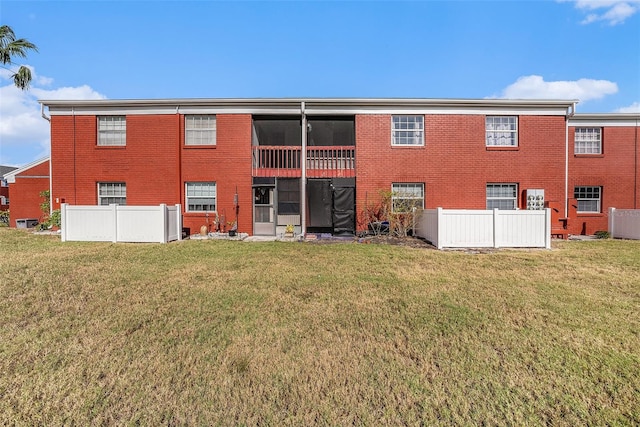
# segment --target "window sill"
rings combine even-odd
[[[208,145],[186,145],[186,144],[182,146],[185,149],[214,149],[218,146],[216,144]]]
[[[215,218],[217,215],[217,211],[185,211],[184,214],[185,216],[196,217],[206,217],[207,215],[211,218]]]
[[[419,145],[393,145],[392,143],[391,148],[394,149],[419,149],[424,148],[427,146],[425,144]]]
[[[95,148],[100,149],[125,149],[126,147],[126,145],[96,145]]]
[[[488,151],[519,151],[519,146],[485,146],[487,152]]]
[[[598,212],[577,212],[577,216],[580,217],[604,217],[605,215],[604,213]]]
[[[574,157],[577,158],[603,158],[605,157],[604,154],[574,154]]]

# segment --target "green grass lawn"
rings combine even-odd
[[[41,236],[0,228],[0,424],[5,425],[389,425],[479,424],[498,425],[636,425],[640,424],[640,242],[607,240],[578,242],[555,242],[552,250],[521,251],[507,250],[476,254],[370,244],[251,243],[216,241],[188,241],[166,244],[61,243],[57,237]]]

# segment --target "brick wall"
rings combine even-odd
[[[574,155],[574,149],[575,127],[569,127],[569,193],[572,198],[574,186],[602,186],[602,197],[601,201],[602,213],[578,213],[576,219],[569,222],[570,234],[593,234],[596,230],[608,230],[608,206],[622,209],[640,208],[640,197],[638,189],[638,171],[635,164],[638,153],[634,142],[636,136],[634,127],[602,127],[602,155]],[[636,188],[634,202],[634,184]]]
[[[251,191],[251,115],[217,115],[217,145],[212,147],[184,147],[184,115],[129,115],[126,119],[126,146],[111,147],[97,146],[97,116],[52,116],[52,163],[54,205],[57,209],[62,202],[78,205],[97,205],[97,183],[102,182],[126,182],[127,205],[182,204],[185,210],[184,183],[192,181],[215,181],[217,185],[217,202],[218,212],[225,215],[227,221],[235,220],[234,195],[238,189],[238,230],[251,233],[252,224]],[[195,232],[208,221],[204,213],[186,213],[183,218],[184,226]]]
[[[481,115],[425,115],[425,145],[421,147],[391,147],[391,115],[358,115],[356,119],[356,165],[358,210],[362,207],[365,199],[371,200],[377,196],[379,189],[390,190],[392,182],[419,182],[425,184],[425,208],[442,207],[452,209],[486,209],[486,183],[517,183],[520,194],[518,200],[520,208],[524,208],[526,203],[523,194],[526,189],[545,189],[545,200],[564,200],[565,122],[563,116],[520,116],[518,122],[518,148],[497,148],[485,146],[485,117]]]

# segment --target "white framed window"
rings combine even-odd
[[[0,187],[8,187],[8,183],[6,179],[0,179]]]
[[[602,152],[601,128],[575,128],[574,149],[574,154],[601,154]]]
[[[126,205],[126,183],[122,182],[98,182],[98,205],[108,205],[113,204]]]
[[[424,208],[424,183],[392,183],[392,192],[391,196],[392,200],[392,211],[397,213],[410,212],[414,207],[420,209]]]
[[[97,146],[126,146],[126,116],[98,116],[98,135]]]
[[[186,211],[194,212],[216,211],[216,198],[217,194],[215,182],[187,182],[185,185],[185,201]]]
[[[486,146],[518,146],[518,140],[517,136],[518,132],[518,121],[516,116],[486,116]]]
[[[494,209],[509,210],[515,210],[517,207],[517,203],[518,185],[514,183],[494,183],[486,185],[486,209],[490,210]]]
[[[9,199],[4,196],[0,196],[0,205],[9,205]]]
[[[577,212],[594,213],[601,213],[601,187],[597,186],[576,186],[574,189],[574,198],[577,199]]]
[[[416,115],[392,115],[391,138],[391,142],[392,146],[424,146],[424,116]]]
[[[185,118],[185,145],[216,145],[216,115],[187,115]]]

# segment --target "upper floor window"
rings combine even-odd
[[[509,210],[515,210],[517,207],[517,196],[518,192],[517,188],[517,184],[511,183],[495,183],[495,184],[486,184],[486,209],[490,210],[494,209]]]
[[[424,116],[403,116],[392,116],[392,146],[420,146],[424,145]]]
[[[186,182],[186,211],[194,212],[215,211],[216,209],[216,203],[217,191],[215,182]]]
[[[120,182],[99,182],[98,185],[98,205],[108,205],[113,204],[126,205],[126,183]]]
[[[102,146],[126,146],[126,116],[98,116],[98,136],[97,145]]]
[[[517,125],[518,121],[516,116],[486,116],[486,146],[512,146],[514,147],[518,145],[517,133],[518,133]]]
[[[8,187],[8,183],[6,179],[0,179],[0,187]]]
[[[397,213],[410,212],[413,208],[417,208],[421,209],[424,208],[424,183],[392,183],[392,211]]]
[[[577,212],[601,213],[601,187],[597,186],[576,186],[574,189],[574,198],[577,199]]]
[[[575,128],[574,154],[602,154],[601,128]]]
[[[185,117],[185,145],[216,145],[216,115],[189,115]]]

